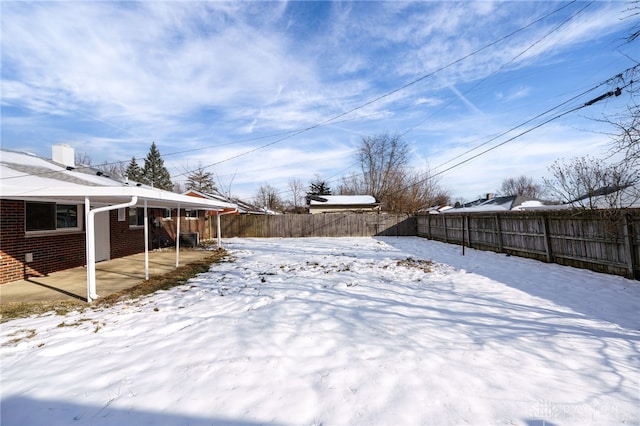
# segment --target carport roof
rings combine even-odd
[[[236,205],[222,201],[198,198],[171,192],[133,182],[123,182],[109,177],[91,167],[81,166],[72,168],[57,164],[52,161],[24,153],[0,150],[0,197],[6,199],[83,203],[88,197],[94,205],[112,205],[126,202],[138,196],[138,205],[142,206],[146,200],[149,207],[174,208],[178,205],[187,208],[209,210],[218,210],[237,207]]]

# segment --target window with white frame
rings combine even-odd
[[[78,231],[82,230],[82,205],[76,204],[61,204],[50,202],[25,202],[25,229],[27,232],[50,231]]]
[[[143,226],[144,224],[144,208],[143,208],[137,207],[139,208],[129,208],[129,226],[132,227]]]
[[[197,220],[198,218],[198,210],[191,210],[187,209],[186,211],[185,209],[185,218],[188,220]]]
[[[172,219],[172,209],[168,208],[165,208],[163,211],[163,220],[167,221]]]

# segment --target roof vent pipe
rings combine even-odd
[[[56,144],[52,146],[52,159],[54,162],[67,167],[75,168],[75,157],[74,148],[69,145],[65,144]]]

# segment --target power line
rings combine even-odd
[[[575,3],[578,0],[574,0],[538,18],[526,25],[515,30],[510,33],[467,54],[435,70],[421,76],[407,83],[400,87],[387,92],[375,98],[326,120],[304,128],[291,132],[282,134],[283,136],[271,142],[243,152],[238,154],[202,167],[204,169],[244,156],[286,140],[320,127],[333,123],[337,120],[364,108],[414,85],[469,58],[482,52],[525,30]],[[193,152],[199,150],[208,149],[211,147],[204,147],[191,150],[181,151],[177,153]],[[123,164],[129,160],[123,160],[104,164],[102,165]],[[189,171],[172,176],[177,177],[186,175],[194,171]],[[168,153],[160,156],[164,157],[178,154],[176,153]],[[266,138],[271,136],[264,136],[257,138],[248,140],[248,141]],[[49,172],[44,172],[41,174],[46,174]],[[10,177],[2,179],[12,179]]]
[[[203,168],[211,167],[252,153],[312,130],[326,125],[388,97],[416,84],[475,55],[489,48],[494,46],[518,33],[523,31],[554,14],[568,7],[578,0],[574,0],[552,11],[547,14],[512,32],[443,66],[433,71],[423,75],[411,81],[400,87],[387,92],[373,99],[333,117],[305,128],[301,129],[269,143],[260,146],[219,161],[212,163]],[[182,176],[188,173],[182,173],[174,176]]]
[[[433,174],[426,178],[401,189],[404,190],[438,176],[473,160],[508,143],[545,125],[557,119],[574,112],[592,105],[605,99],[614,96],[618,96],[623,92],[621,91],[634,83],[632,79],[630,82],[613,90],[607,92],[580,105],[558,114],[520,133],[475,155],[450,166],[450,167]],[[635,71],[639,67],[638,65],[626,70],[625,72]],[[623,74],[619,74],[608,81],[610,82]],[[452,161],[452,159],[440,165],[439,167]],[[550,110],[558,109],[556,106]],[[509,133],[512,129],[502,134]],[[595,87],[601,87],[602,83]],[[522,127],[521,125],[514,128]],[[529,120],[526,123],[533,121]],[[594,90],[592,89],[586,92]],[[540,115],[548,113],[546,112]],[[459,158],[460,156],[454,157]]]
[[[503,64],[497,69],[486,77],[482,79],[469,89],[462,93],[465,94],[472,92],[489,79],[497,74],[507,66],[526,53],[554,33],[589,7],[595,2],[591,1],[582,8],[546,33],[545,35],[537,40],[507,62]],[[417,124],[400,135],[400,136],[404,136],[423,124],[434,114],[430,114]],[[453,103],[453,100],[440,109],[440,112]]]

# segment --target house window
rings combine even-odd
[[[198,210],[185,210],[185,218],[189,220],[197,220],[198,218]]]
[[[129,226],[132,227],[139,226],[143,226],[144,224],[144,208],[129,208]]]
[[[171,220],[172,216],[172,210],[168,208],[165,208],[163,211],[163,220]]]
[[[41,202],[25,202],[25,215],[26,231],[30,232],[37,231],[58,231],[81,230],[81,219],[82,210],[79,205],[71,204],[61,204]]]

